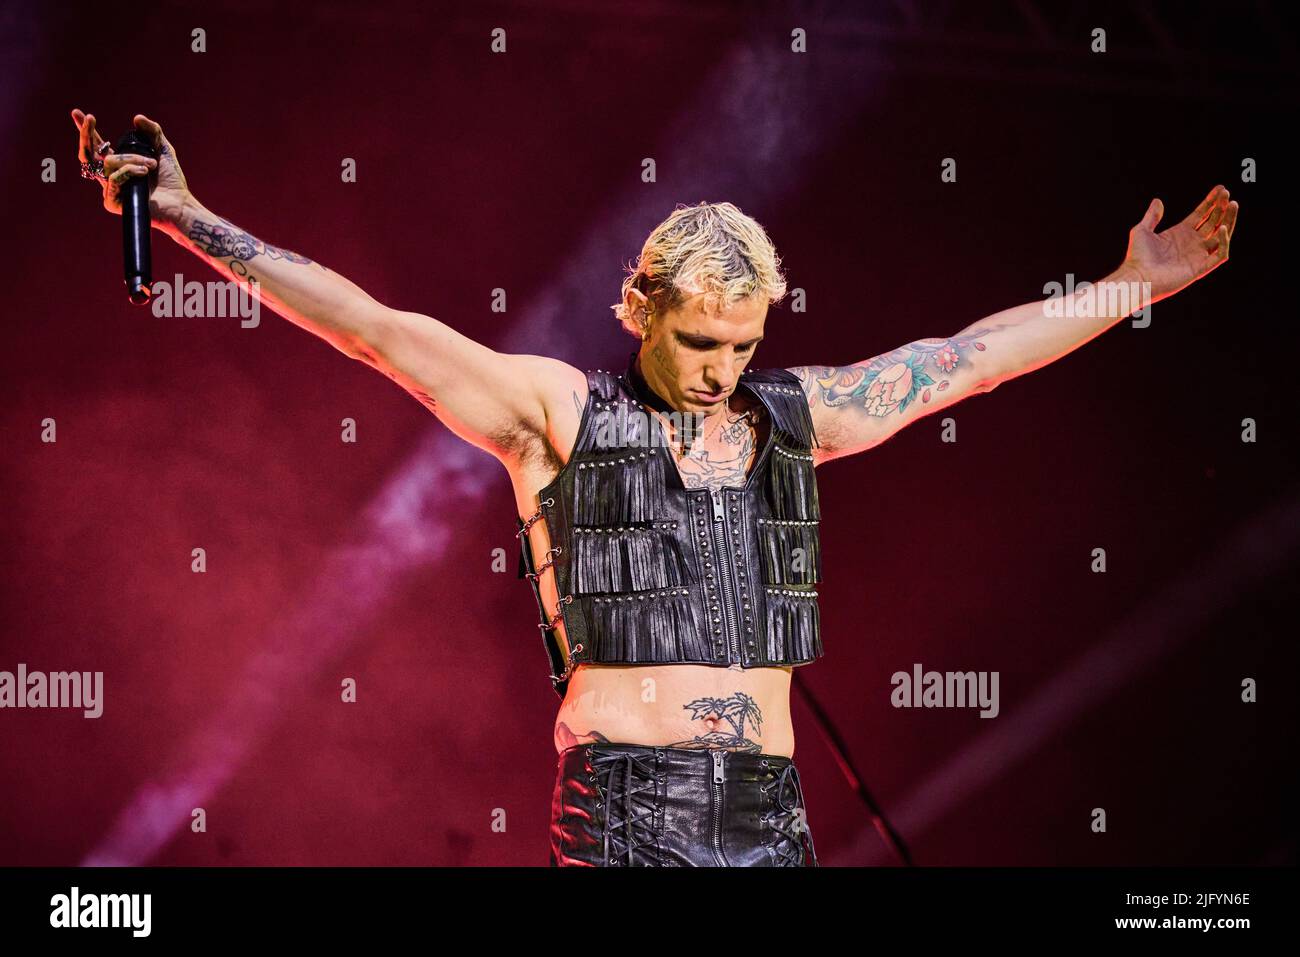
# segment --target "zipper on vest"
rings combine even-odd
[[[722,849],[722,824],[723,792],[725,777],[724,757],[726,752],[721,750],[713,750],[712,755],[713,766],[712,783],[713,813],[712,817],[713,843],[714,852],[719,866],[729,866]]]
[[[728,663],[741,662],[737,633],[737,623],[735,617],[735,590],[732,580],[732,564],[726,546],[725,516],[721,493],[710,490],[713,506],[713,524],[715,556],[723,591],[724,619],[727,633]]]

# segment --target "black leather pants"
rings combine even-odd
[[[559,754],[551,823],[551,866],[818,866],[797,770],[790,758],[759,753],[617,744],[579,744]]]

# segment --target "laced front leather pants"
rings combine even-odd
[[[797,769],[790,758],[760,753],[603,743],[571,746],[559,755],[551,822],[550,866],[818,866]]]

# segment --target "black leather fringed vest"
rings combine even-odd
[[[540,508],[527,520],[517,519],[521,550],[519,577],[531,580],[555,690],[563,700],[572,670],[583,663],[689,663],[724,667],[739,662],[744,668],[804,664],[823,656],[816,586],[821,580],[820,515],[811,449],[816,440],[811,415],[797,375],[780,368],[744,372],[738,383],[765,406],[772,427],[743,487],[724,486],[718,498],[707,488],[685,488],[661,423],[645,406],[666,407],[637,373],[633,351],[626,372],[587,371],[589,394],[570,461],[539,494]],[[539,571],[528,542],[529,528],[544,518],[552,543]],[[538,581],[548,570],[555,575],[560,607],[548,616]],[[567,665],[555,629],[562,619],[571,651]]]

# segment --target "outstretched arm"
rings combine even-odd
[[[394,309],[379,302],[343,276],[301,254],[269,245],[191,200],[176,219],[162,227],[177,243],[244,284],[255,279],[261,300],[279,314],[326,341],[351,358],[363,361],[397,383],[443,422],[454,434],[506,462],[520,453],[532,437],[544,433],[547,419],[545,398],[563,378],[566,364],[548,357],[497,352],[436,319],[420,313]]]
[[[189,190],[174,148],[155,121],[137,114],[134,126],[151,140],[159,155],[156,161],[132,154],[107,154],[104,159],[104,206],[120,215],[120,189],[127,179],[137,175],[150,177],[150,209],[153,226],[224,275],[246,287],[278,314],[322,339],[351,358],[364,361],[398,383],[437,416],[458,436],[507,462],[526,449],[533,436],[544,433],[555,396],[582,376],[566,364],[547,357],[498,353],[430,316],[389,308],[342,275],[300,253],[269,244],[201,205]],[[102,154],[93,116],[75,110],[72,117],[80,133],[79,156],[84,161]]]
[[[973,394],[991,391],[1003,382],[1039,368],[1078,348],[1127,316],[1178,291],[1213,270],[1228,258],[1228,242],[1235,227],[1237,207],[1223,187],[1215,187],[1201,204],[1180,223],[1158,234],[1153,231],[1164,210],[1158,199],[1153,201],[1141,222],[1130,230],[1129,251],[1120,267],[1090,288],[1082,286],[1066,302],[1059,298],[1031,302],[990,315],[946,339],[926,338],[873,358],[847,366],[800,366],[788,370],[798,375],[810,408],[820,447],[813,450],[815,464],[863,451],[883,442],[901,428]]]

